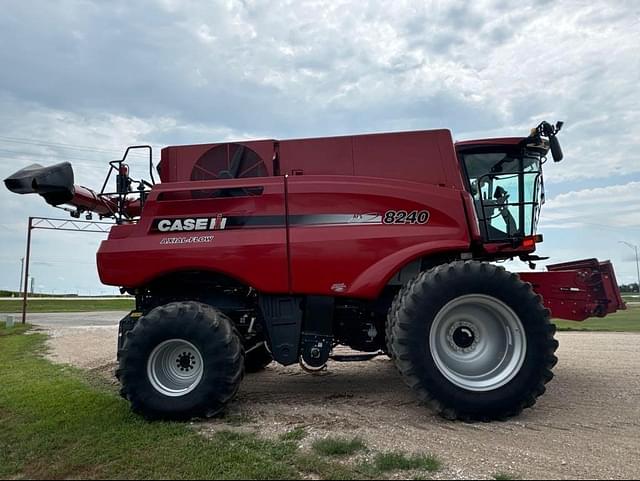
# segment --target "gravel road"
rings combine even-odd
[[[508,422],[484,424],[453,423],[442,420],[417,403],[414,396],[400,381],[391,362],[383,357],[367,363],[330,364],[328,371],[321,376],[310,376],[296,367],[285,368],[271,364],[265,372],[247,376],[239,395],[229,411],[234,418],[248,420],[242,428],[268,436],[273,436],[303,425],[311,435],[303,444],[326,435],[362,436],[373,449],[433,453],[445,463],[445,469],[438,475],[453,479],[489,478],[500,472],[523,478],[556,479],[635,479],[640,471],[640,334],[600,333],[560,333],[559,363],[555,370],[556,378],[548,387],[548,391],[535,408]],[[52,335],[50,342],[53,359],[112,375],[119,313],[104,314],[63,314],[30,320],[48,328]],[[196,426],[203,431],[213,431],[230,427],[224,421],[214,420]]]

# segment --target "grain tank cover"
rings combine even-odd
[[[443,185],[462,188],[462,180],[450,130],[419,131],[285,140],[270,140],[167,147],[162,152],[160,170],[162,182],[174,182],[288,175],[336,175],[408,180],[435,185]]]

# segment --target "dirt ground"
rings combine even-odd
[[[247,376],[237,399],[231,406],[227,420],[214,420],[194,425],[205,433],[230,427],[257,432],[261,436],[272,437],[298,427],[305,427],[309,435],[301,444],[308,445],[316,438],[327,436],[361,436],[372,449],[432,453],[442,460],[444,468],[437,476],[452,479],[491,478],[499,472],[522,478],[555,479],[635,479],[640,471],[640,334],[588,333],[560,333],[559,365],[555,369],[556,377],[535,408],[508,422],[484,424],[466,424],[442,420],[420,405],[410,390],[403,385],[392,364],[386,357],[364,363],[330,364],[328,371],[318,376],[307,375],[297,367],[284,368],[273,364],[262,373]],[[93,370],[112,379],[117,328],[111,327],[66,327],[51,330],[51,355],[54,360]]]

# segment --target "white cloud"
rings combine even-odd
[[[547,228],[586,226],[589,220],[636,227],[640,209],[632,181],[640,181],[640,97],[637,84],[640,77],[640,3],[620,0],[494,1],[465,2],[429,1],[259,1],[225,2],[160,0],[140,2],[63,0],[59,2],[5,2],[0,20],[0,65],[0,172],[3,176],[31,162],[73,160],[79,182],[96,187],[104,177],[106,161],[118,156],[125,145],[148,142],[155,146],[257,137],[273,138],[448,127],[460,138],[526,134],[539,120],[566,120],[561,139],[567,159],[561,165],[547,163],[547,180],[552,191],[576,190],[575,197],[555,196],[542,213]],[[1,234],[7,256],[20,256],[24,236],[20,229],[27,215],[52,213],[39,199],[19,198],[0,192],[4,215]],[[90,147],[83,150],[6,141],[15,138]],[[0,284],[12,285],[12,271],[0,269]],[[604,188],[613,183],[620,185],[601,192],[586,187]]]
[[[592,225],[622,229],[630,227],[640,227],[640,182],[631,182],[623,185],[614,185],[601,188],[589,189],[561,194],[549,200],[543,208],[541,223],[543,229],[555,228],[560,229],[567,229]]]

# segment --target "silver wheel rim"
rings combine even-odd
[[[180,397],[188,394],[197,388],[202,379],[204,370],[201,352],[192,344],[182,339],[172,339],[159,344],[150,355],[147,367],[148,378],[153,387],[163,395],[171,397]]]
[[[524,362],[527,349],[526,334],[518,316],[506,303],[486,295],[475,294],[462,296],[453,300],[443,307],[436,316],[430,330],[429,341],[431,354],[439,371],[452,383],[466,390],[483,392],[497,389],[507,384],[518,374]]]

